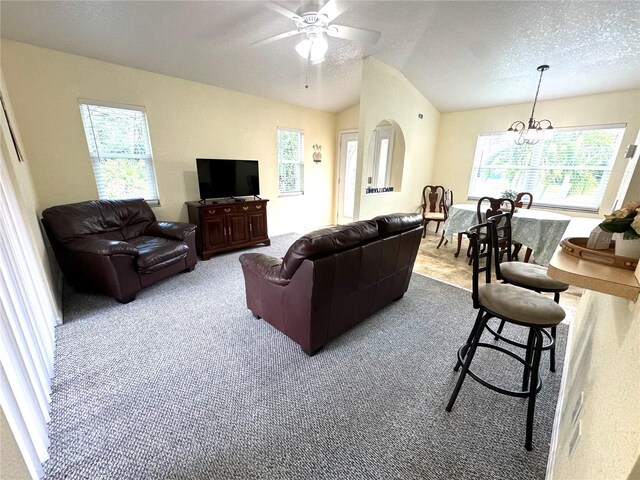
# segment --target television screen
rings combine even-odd
[[[260,194],[258,161],[254,160],[240,160],[208,159],[196,158],[200,198],[205,199],[250,196],[257,196]]]

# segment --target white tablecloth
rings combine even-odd
[[[530,248],[534,253],[534,262],[541,265],[547,265],[559,244],[572,217],[552,212],[534,209],[525,209],[519,208],[512,217],[512,240]],[[464,232],[471,226],[477,223],[477,204],[457,204],[450,207],[448,217],[443,228],[450,240],[455,233]]]

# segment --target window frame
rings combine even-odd
[[[535,206],[550,209],[565,210],[596,213],[601,209],[605,192],[609,185],[616,161],[618,157],[627,125],[626,123],[615,123],[611,124],[604,124],[554,128],[553,133],[590,131],[622,129],[617,145],[613,144],[614,148],[609,163],[609,169],[603,168],[597,169],[607,173],[607,176],[604,185],[599,185],[602,191],[597,206],[580,206],[546,202],[535,199]],[[468,186],[467,195],[467,200],[478,200],[483,195],[472,195],[472,191],[475,190],[473,182],[478,175],[477,172],[482,166],[484,149],[478,149],[481,145],[481,137],[503,135],[508,141],[513,142],[509,137],[509,133],[501,131],[495,132],[485,132],[479,133],[476,142],[473,162]],[[533,148],[544,148],[544,139],[537,144],[529,146]],[[566,169],[566,166],[559,166],[555,169]],[[505,168],[515,168],[507,165]],[[528,170],[524,166],[521,170]],[[511,185],[504,188],[511,189]]]
[[[300,129],[285,127],[277,127],[276,134],[276,144],[278,168],[278,196],[280,197],[304,195],[304,172],[305,168],[304,153],[304,130]],[[300,138],[300,143],[298,151],[298,161],[294,162],[288,161],[282,161],[280,151],[280,146],[279,135],[281,131],[286,132],[291,132],[299,134]],[[299,165],[299,179],[298,179],[300,190],[292,191],[285,192],[281,191],[280,174],[280,166],[285,163]]]
[[[124,104],[83,98],[78,98],[78,102],[81,115],[81,120],[91,162],[99,198],[102,199],[116,199],[108,194],[102,189],[101,158],[97,142],[93,139],[95,136],[95,131],[93,125],[87,126],[84,121],[85,117],[84,108],[97,107],[103,107],[123,110],[135,112],[141,112],[144,118],[146,141],[148,153],[140,155],[110,154],[109,160],[121,160],[144,159],[148,161],[145,167],[147,171],[147,188],[151,193],[155,193],[155,198],[147,198],[143,195],[127,198],[138,198],[142,197],[151,207],[161,206],[151,139],[146,109],[145,106]],[[91,133],[91,140],[89,137],[89,128]],[[91,120],[90,114],[90,110],[88,110],[89,118]],[[89,144],[93,140],[93,147]]]

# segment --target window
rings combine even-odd
[[[304,133],[300,130],[277,128],[277,135],[278,156],[279,176],[279,193],[284,195],[289,194],[300,194],[304,193],[304,161],[303,157],[304,145]]]
[[[157,188],[145,109],[137,106],[118,106],[80,100],[80,108],[88,146],[100,199],[143,198],[152,205],[159,205]]]
[[[371,182],[372,187],[387,187],[390,183],[392,158],[393,154],[394,127],[386,121],[383,125],[379,124],[374,130],[371,142],[373,145],[373,154]]]
[[[534,145],[516,145],[508,133],[479,134],[469,191],[469,198],[478,198],[484,196],[499,196],[505,189],[532,192],[536,205],[594,211],[598,211],[624,132],[624,125],[616,125],[554,129],[553,133]]]

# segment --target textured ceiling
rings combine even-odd
[[[299,35],[259,46],[251,43],[294,28],[293,21],[269,9],[264,1],[111,1],[0,1],[0,31],[1,37],[96,59],[263,96],[335,113],[359,102],[362,57],[372,55],[402,72],[438,110],[443,112],[532,101],[538,78],[537,66],[546,63],[552,67],[544,74],[540,100],[628,89],[640,87],[640,3],[636,1],[507,2],[477,1],[339,1],[346,10],[334,23],[380,31],[382,35],[376,45],[365,45],[330,37],[326,62],[305,69],[305,61],[293,51]],[[284,1],[280,4],[292,10],[306,11],[301,2]]]

